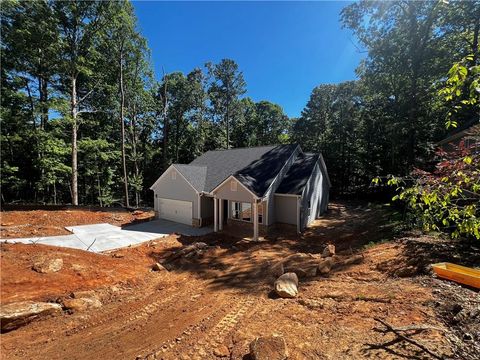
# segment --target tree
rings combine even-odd
[[[54,9],[55,15],[58,20],[60,37],[60,50],[61,58],[59,62],[59,71],[62,81],[60,89],[69,99],[69,119],[71,123],[71,196],[73,205],[78,205],[78,165],[77,160],[78,146],[77,142],[78,128],[80,124],[79,117],[82,112],[88,112],[92,110],[88,102],[94,91],[98,90],[101,74],[93,70],[101,53],[98,52],[98,37],[105,25],[106,18],[104,12],[106,7],[105,3],[94,1],[84,1],[75,0],[71,1],[59,1],[54,3]]]
[[[440,2],[393,1],[385,3],[362,1],[346,6],[342,11],[342,21],[344,26],[350,28],[356,35],[360,43],[368,52],[368,57],[357,70],[366,91],[381,98],[386,112],[391,111],[394,122],[389,128],[397,127],[396,135],[392,145],[395,171],[405,173],[417,164],[425,160],[431,153],[430,145],[435,135],[440,133],[441,125],[437,120],[443,110],[436,105],[434,83],[442,77],[455,53],[456,48],[440,27],[440,14],[447,5]]]
[[[224,146],[226,149],[230,148],[230,136],[231,128],[235,126],[236,117],[234,116],[235,108],[238,103],[239,97],[246,92],[246,84],[243,77],[243,73],[238,70],[238,66],[233,60],[227,59],[223,59],[217,64],[207,63],[206,65],[211,81],[208,91],[212,105],[212,112],[215,118],[224,124],[226,136]]]

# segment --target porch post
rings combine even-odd
[[[259,223],[258,222],[258,204],[256,200],[256,198],[253,203],[253,218],[254,230],[253,239],[254,241],[258,241]]]
[[[213,200],[214,202],[214,232],[217,232],[218,230],[218,204],[217,199],[215,196]]]
[[[224,206],[224,201],[223,199],[219,199],[219,230],[222,231],[223,229],[224,215],[223,204]]]

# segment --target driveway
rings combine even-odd
[[[207,234],[213,231],[212,227],[194,228],[183,224],[161,219],[151,221],[127,226],[123,228],[106,223],[66,227],[66,229],[72,232],[72,235],[52,236],[47,237],[21,238],[8,239],[8,242],[35,243],[73,248],[95,252],[101,252],[138,244],[147,241],[167,236],[173,233],[176,233],[188,236],[199,236]]]

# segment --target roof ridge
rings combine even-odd
[[[205,153],[212,152],[216,152],[227,151],[245,149],[264,148],[281,146],[298,145],[295,143],[290,143],[288,144],[277,144],[267,145],[251,146],[239,147],[227,149],[221,149],[209,150]]]

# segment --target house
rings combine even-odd
[[[224,225],[234,222],[242,223],[253,227],[253,238],[258,239],[259,227],[267,228],[275,223],[296,224],[298,233],[327,210],[330,182],[322,155],[303,152],[299,145],[295,144],[284,145],[268,146],[209,151],[198,157],[189,164],[173,164],[160,176],[150,189],[154,191],[154,206],[157,217],[198,227],[214,223],[214,231],[223,230]]]

